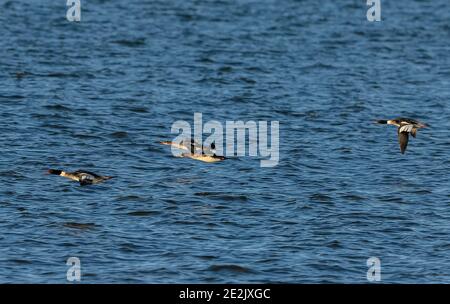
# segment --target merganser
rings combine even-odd
[[[190,144],[188,140],[184,140],[179,143],[175,143],[170,141],[163,141],[159,144],[169,145],[182,150],[189,151],[189,153],[182,153],[180,157],[185,157],[209,163],[222,161],[227,159],[223,156],[216,155],[216,148],[215,143],[212,143],[210,147],[200,146],[195,140],[191,139]]]
[[[75,181],[79,182],[81,186],[88,185],[96,184],[110,179],[114,177],[111,176],[101,176],[91,172],[87,171],[80,170],[73,172],[66,172],[62,170],[58,170],[50,169],[48,171],[49,174],[58,175]]]
[[[410,133],[415,139],[418,129],[428,127],[427,125],[416,120],[408,118],[403,118],[399,117],[401,118],[397,118],[390,120],[378,120],[377,123],[382,124],[394,125],[398,127],[398,138],[400,146],[401,153],[404,154],[406,150],[408,144],[409,138]]]

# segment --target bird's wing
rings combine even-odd
[[[409,137],[408,132],[400,132],[400,129],[402,128],[399,128],[398,136],[401,152],[403,154],[405,153],[408,143]]]
[[[79,170],[72,173],[74,174],[78,174],[83,175],[83,174],[87,175],[91,175],[93,177],[97,178],[101,177],[101,176],[95,173],[89,171]]]
[[[416,138],[417,130],[416,128],[413,128],[411,132],[411,135],[415,138]]]
[[[404,125],[400,127],[399,126],[398,132],[401,133],[405,132],[407,133],[411,133],[414,128],[414,125],[410,124],[405,124],[407,125]]]
[[[90,185],[93,184],[94,180],[92,177],[93,176],[87,175],[82,175],[79,180],[80,185],[82,186],[86,185]]]
[[[193,154],[195,153],[202,154],[203,150],[202,144],[201,146],[198,142],[197,142],[193,140],[191,143],[191,153]]]
[[[187,151],[189,151],[193,154],[197,153],[200,154],[202,153],[202,146],[198,143],[196,141],[187,139],[184,139],[179,142],[159,142],[162,144],[166,145],[170,145],[175,148]]]
[[[191,153],[195,153],[195,151],[200,150],[201,152],[201,147],[198,143],[193,140],[185,139],[184,139],[178,143],[172,142],[171,141],[171,146],[175,147],[182,150],[191,151]]]
[[[185,150],[190,151],[191,154],[195,154],[196,153],[201,154],[202,152],[202,146],[194,140],[192,138],[189,142],[189,140],[183,140],[180,144],[184,147],[181,149]]]

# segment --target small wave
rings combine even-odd
[[[229,73],[233,71],[233,68],[230,66],[223,66],[219,68],[218,71],[220,73]]]
[[[22,178],[26,176],[24,175],[19,172],[15,170],[4,170],[6,171],[1,171],[0,174],[3,176],[5,176],[17,178]]]
[[[83,134],[73,134],[72,136],[76,138],[83,139],[100,139],[100,137],[95,135]]]
[[[158,211],[135,211],[127,213],[127,215],[134,216],[146,216],[155,215],[161,213]]]
[[[229,272],[242,273],[249,273],[254,272],[250,269],[239,265],[229,264],[214,264],[216,265],[212,265],[207,269],[208,271],[219,272],[225,271]]]
[[[53,105],[47,105],[43,107],[47,109],[49,110],[62,111],[73,111],[72,109],[63,105],[57,104]]]
[[[9,261],[11,261],[11,262],[21,265],[32,264],[32,261],[20,259],[13,259]]]
[[[199,255],[197,256],[196,257],[203,260],[212,260],[217,258],[216,256],[210,255]]]
[[[136,195],[128,195],[124,196],[121,196],[116,199],[119,201],[140,201],[144,200],[144,198]]]
[[[66,73],[58,72],[54,72],[52,73],[45,74],[41,75],[38,76],[40,76],[52,78],[79,78],[82,76],[78,73]]]
[[[136,113],[147,113],[149,112],[148,108],[144,107],[131,107],[133,108],[129,108],[129,111]]]
[[[145,38],[139,38],[137,39],[122,39],[114,41],[114,43],[124,46],[131,47],[136,47],[145,45]]]
[[[327,195],[318,193],[311,195],[310,198],[311,200],[319,202],[331,202],[332,200],[332,198]]]
[[[364,198],[360,196],[352,194],[348,194],[350,195],[344,195],[343,198],[347,200],[354,201],[360,201],[364,200]]]
[[[383,196],[378,198],[384,202],[392,203],[396,203],[405,204],[406,202],[400,197]]]
[[[332,240],[334,241],[330,241],[324,245],[330,248],[336,249],[338,248],[342,248],[341,242],[337,240]]]
[[[198,192],[194,194],[197,196],[206,196],[213,199],[216,199],[228,201],[248,201],[249,199],[246,195],[240,194],[229,194],[218,192]]]
[[[336,67],[332,65],[328,64],[320,63],[315,63],[313,64],[301,67],[302,70],[307,70],[305,71],[313,70],[317,70],[323,69],[325,70],[336,69]]]
[[[97,227],[97,225],[93,223],[83,223],[71,222],[67,222],[62,225],[65,227],[70,228],[79,229],[83,230],[92,229],[96,227]]]
[[[2,95],[1,97],[2,99],[13,100],[19,100],[27,98],[25,97],[27,96],[13,94],[11,95]]]
[[[239,80],[248,84],[256,84],[256,81],[252,79],[244,77],[240,77]]]
[[[114,132],[110,134],[111,137],[118,138],[124,138],[128,137],[128,133],[124,131],[116,131],[118,132]]]
[[[203,63],[215,63],[215,61],[208,57],[203,57],[199,59],[198,62]]]

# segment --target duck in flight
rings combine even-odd
[[[97,184],[110,179],[114,177],[110,176],[101,176],[94,173],[88,171],[80,170],[73,172],[66,172],[62,170],[49,169],[48,172],[49,174],[58,175],[75,181],[79,182],[81,186],[88,185]]]
[[[400,146],[401,153],[404,154],[406,150],[408,144],[409,138],[410,133],[415,139],[418,129],[427,127],[427,125],[420,122],[416,120],[407,118],[403,118],[399,117],[401,118],[397,118],[390,120],[378,120],[377,123],[381,124],[385,124],[397,126],[398,128],[397,133],[398,131],[398,138]]]
[[[186,157],[205,162],[212,163],[222,161],[227,159],[223,156],[216,155],[216,147],[214,142],[208,147],[202,146],[197,143],[194,139],[191,139],[190,144],[188,140],[184,140],[179,143],[168,141],[163,141],[159,144],[169,145],[182,150],[188,151],[188,153],[182,153],[180,157]]]

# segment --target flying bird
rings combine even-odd
[[[418,129],[427,127],[427,125],[416,120],[408,118],[403,118],[399,117],[401,118],[397,118],[389,120],[378,120],[377,123],[381,124],[385,124],[397,126],[398,128],[397,133],[398,131],[398,137],[401,153],[404,154],[406,150],[408,144],[409,138],[410,133],[415,139]]]
[[[223,156],[216,155],[216,147],[214,142],[208,147],[203,146],[199,144],[193,139],[190,140],[184,140],[179,143],[168,141],[163,141],[159,144],[169,145],[182,150],[188,151],[188,153],[182,153],[180,157],[185,157],[190,158],[201,161],[210,163],[222,161],[227,159]]]
[[[62,170],[49,169],[48,172],[49,174],[58,175],[75,181],[79,182],[81,186],[96,184],[97,184],[110,179],[114,177],[110,176],[101,176],[97,174],[88,171],[80,170],[73,172],[66,172]]]

